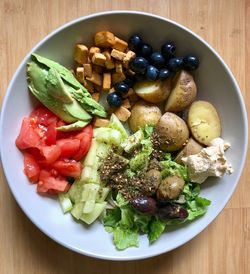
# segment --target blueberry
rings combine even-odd
[[[158,68],[162,68],[165,64],[165,60],[161,53],[159,52],[155,52],[151,54],[150,58],[152,65],[153,65]]]
[[[129,49],[131,49],[133,51],[137,51],[141,48],[142,42],[142,40],[140,36],[136,34],[132,36],[131,36],[128,43]]]
[[[114,92],[109,94],[108,93],[107,100],[107,101],[111,107],[119,107],[122,103],[122,99],[120,93]]]
[[[168,63],[168,66],[169,70],[173,71],[171,72],[176,72],[182,69],[183,65],[183,59],[181,58],[171,58]]]
[[[145,58],[141,57],[137,57],[131,61],[129,65],[132,70],[136,73],[141,73],[141,74],[145,73],[146,69],[148,65],[148,61]]]
[[[157,79],[158,78],[159,70],[155,67],[151,65],[150,64],[147,68],[146,73],[146,78],[151,81],[153,81]]]
[[[132,88],[136,81],[135,77],[127,77],[123,82],[127,85],[128,85],[129,88]]]
[[[153,49],[149,44],[143,43],[145,44],[142,44],[140,51],[140,53],[142,56],[147,58],[148,57],[152,54],[153,50]]]
[[[162,45],[161,50],[162,55],[167,59],[171,58],[174,55],[176,48],[173,42],[169,41]]]
[[[199,60],[197,56],[193,55],[188,55],[183,58],[183,63],[184,63],[183,65],[185,70],[189,71],[196,70],[199,66]]]
[[[173,76],[173,72],[172,72],[168,69],[166,68],[164,68],[160,70],[159,73],[159,79],[163,80],[166,79],[167,79]]]
[[[122,94],[126,94],[128,92],[129,88],[129,87],[126,83],[122,82],[119,82],[115,84],[114,87],[115,91],[120,93]]]

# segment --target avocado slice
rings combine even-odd
[[[82,108],[76,100],[72,98],[72,102],[69,104],[64,103],[61,101],[54,98],[48,90],[47,86],[48,80],[47,81],[48,73],[47,68],[40,64],[33,62],[27,64],[28,85],[29,89],[34,96],[43,104],[50,110],[63,120],[69,123],[73,123],[79,120],[82,120],[88,122],[91,120],[91,116]]]
[[[59,100],[63,102],[64,103],[71,103],[73,102],[73,98],[71,97],[70,92],[68,92],[61,78],[59,73],[53,68],[49,69],[47,77],[47,85],[48,93],[57,100]]]
[[[60,75],[63,80],[70,86],[73,88],[71,89],[70,89],[72,97],[74,97],[81,105],[86,111],[92,114],[102,117],[106,117],[108,115],[107,114],[103,106],[94,100],[91,96],[87,89],[80,84],[74,76],[68,69],[56,62],[41,56],[37,54],[32,54],[33,58],[35,58],[35,60],[41,64],[45,65],[46,67],[55,69]]]
[[[80,130],[88,124],[90,122],[84,121],[78,121],[76,122],[68,125],[57,127],[56,129],[59,131],[67,132],[71,131]]]

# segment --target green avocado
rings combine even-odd
[[[47,85],[48,93],[57,100],[59,100],[63,102],[64,103],[72,103],[73,101],[73,99],[69,91],[67,91],[66,87],[63,82],[60,76],[60,75],[55,69],[51,68],[52,69],[49,69],[47,77]]]
[[[91,96],[87,89],[80,84],[74,76],[68,69],[56,62],[41,56],[37,54],[32,54],[33,59],[38,63],[43,65],[50,69],[52,68],[57,71],[57,72],[63,80],[64,83],[66,87],[69,86],[72,88],[66,90],[70,91],[72,97],[79,102],[82,107],[88,112],[94,115],[96,115],[101,117],[105,117],[108,115],[107,114],[103,106],[94,100]]]
[[[88,122],[82,121],[78,121],[76,122],[68,125],[57,127],[56,129],[59,131],[67,132],[70,131],[80,130],[88,124]]]
[[[34,96],[43,104],[50,110],[63,120],[69,123],[73,123],[79,120],[82,120],[90,123],[91,117],[80,105],[76,100],[72,98],[72,103],[64,103],[60,100],[55,99],[55,97],[51,96],[51,89],[49,92],[48,85],[48,77],[49,73],[47,68],[40,64],[33,62],[27,64],[28,85],[29,89]]]

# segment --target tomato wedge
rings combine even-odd
[[[24,118],[22,122],[22,124],[20,132],[16,140],[16,145],[19,149],[23,150],[28,148],[37,147],[40,145],[40,138],[38,134],[34,129],[34,127],[30,118]]]
[[[57,160],[60,156],[61,154],[61,150],[59,146],[57,145],[53,145],[49,146],[45,146],[41,147],[40,151],[41,155],[46,159],[40,162],[43,164],[51,164]]]
[[[78,133],[75,137],[75,138],[79,139],[81,143],[80,142],[80,147],[78,152],[77,152],[73,158],[74,159],[77,161],[80,161],[87,153],[91,145],[92,138],[93,134],[93,130],[91,125],[87,125],[89,126],[84,127],[82,131],[83,132]]]
[[[28,178],[30,182],[36,183],[38,181],[40,173],[40,168],[34,157],[30,154],[26,152],[24,154],[24,172]]]
[[[49,171],[45,170],[42,169],[40,173],[39,180],[39,181],[37,185],[37,192],[42,193],[56,194],[57,193],[67,192],[70,187],[69,183],[61,176],[54,177]]]
[[[82,169],[82,166],[80,162],[77,162],[73,160],[59,160],[53,163],[53,168],[58,171],[61,175],[69,177],[77,178],[80,177]]]
[[[63,139],[57,140],[56,144],[61,148],[61,157],[69,157],[69,158],[74,156],[78,151],[80,147],[80,140],[76,139],[72,139],[66,138],[67,139]]]

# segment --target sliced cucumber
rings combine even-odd
[[[118,145],[120,144],[122,140],[122,136],[120,132],[121,131],[115,130],[117,129],[107,128],[98,128],[94,129],[94,136],[98,142],[104,142],[111,145]]]
[[[81,199],[82,192],[83,186],[83,182],[79,180],[76,180],[73,184],[68,192],[69,197],[73,203],[76,203],[80,201]]]
[[[107,157],[110,147],[110,146],[104,143],[98,143],[96,154],[99,158],[103,159]]]
[[[88,214],[86,213],[90,213],[94,210],[95,206],[95,200],[89,200],[85,202],[83,209],[83,213]]]
[[[80,218],[82,221],[88,224],[90,224],[94,222],[101,214],[105,208],[107,203],[105,202],[101,202],[103,203],[95,203],[95,205],[93,211],[90,213],[83,213]]]
[[[98,157],[97,159],[96,155],[97,151],[98,143],[95,139],[93,139],[91,145],[91,146],[87,155],[84,160],[83,164],[86,168],[86,166],[93,167],[93,168],[97,166]]]
[[[114,113],[113,113],[110,118],[110,122],[108,126],[110,128],[116,129],[117,130],[121,133],[122,137],[122,141],[126,139],[128,136],[128,134],[126,130],[120,121]]]
[[[96,198],[96,202],[104,202],[104,201],[107,197],[110,191],[110,188],[106,187],[104,187],[100,189],[97,194]]]
[[[76,219],[80,219],[80,216],[81,218],[83,212],[84,202],[80,202],[76,203],[71,211],[71,213]]]
[[[88,166],[85,166],[83,170],[81,175],[81,179],[80,180],[84,183],[99,183],[99,179],[97,170],[92,168]]]
[[[91,183],[93,184],[88,183],[90,184],[85,184],[83,187],[82,195],[81,197],[81,201],[96,200],[97,194],[100,188],[100,185],[95,184]]]
[[[69,212],[72,208],[73,206],[68,193],[61,193],[59,194],[58,195],[59,201],[63,211],[65,213]]]

